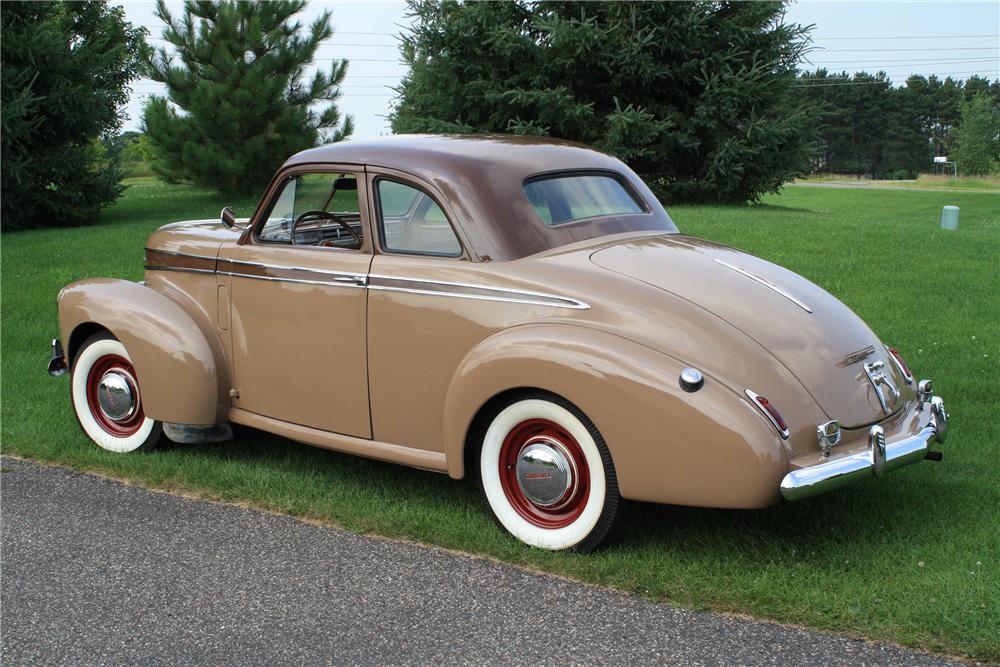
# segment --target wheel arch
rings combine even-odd
[[[60,332],[69,365],[74,362],[84,342],[96,333],[107,331],[120,341],[128,352],[140,383],[147,415],[159,421],[182,424],[207,425],[226,420],[227,407],[223,389],[228,375],[218,341],[211,341],[193,317],[178,304],[163,294],[143,284],[111,279],[93,279],[72,283],[60,292],[58,302]]]
[[[509,328],[488,337],[467,354],[454,375],[445,400],[444,443],[449,476],[458,479],[465,476],[467,463],[475,452],[477,432],[498,408],[523,392],[534,390],[550,393],[574,405],[591,420],[604,437],[615,464],[622,496],[634,500],[715,507],[765,507],[777,501],[780,479],[788,465],[779,438],[752,406],[721,382],[706,377],[706,386],[694,394],[681,390],[676,379],[684,365],[680,360],[610,333],[576,325],[560,324],[531,324]]]

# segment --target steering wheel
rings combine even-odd
[[[332,220],[347,230],[360,249],[362,242],[360,236],[354,231],[350,224],[334,214],[323,210],[309,210],[302,213],[293,221],[290,231],[291,244],[295,244],[296,227],[305,220],[314,218],[319,219],[327,219]]]

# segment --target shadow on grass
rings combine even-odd
[[[950,518],[946,508],[959,491],[950,485],[915,484],[904,471],[884,479],[867,481],[822,496],[799,502],[781,502],[770,508],[754,510],[709,509],[630,502],[615,540],[601,552],[607,556],[636,551],[665,550],[685,560],[719,557],[729,560],[736,556],[761,566],[791,559],[827,562],[830,552],[843,553],[845,544],[853,543],[858,551],[864,553],[873,545],[918,540],[929,531],[946,532]],[[478,513],[491,525],[488,507],[483,504],[477,486],[468,480],[454,481],[445,475],[316,448],[248,428],[235,427],[233,441],[208,445],[171,445],[160,456],[193,457],[213,465],[236,464],[245,469],[262,469],[302,480],[343,490],[347,484],[359,494],[404,504],[418,502],[430,511]],[[315,516],[306,505],[300,513]],[[462,544],[447,544],[460,549]]]

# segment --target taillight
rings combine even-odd
[[[787,439],[789,433],[787,424],[775,406],[765,397],[757,394],[749,389],[744,391],[751,400],[764,414],[783,438]]]
[[[912,380],[912,374],[903,358],[896,348],[892,347],[886,346],[887,351],[889,352],[897,367],[909,384]]]

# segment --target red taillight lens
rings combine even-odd
[[[892,347],[888,347],[888,350],[898,364],[904,375],[908,380],[912,378],[912,374],[909,369],[908,366],[896,348]]]
[[[769,414],[782,432],[787,431],[787,425],[778,410],[763,396],[757,396],[756,400],[761,407]]]

